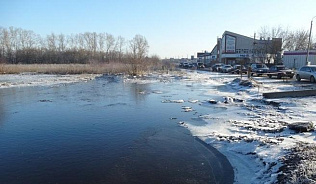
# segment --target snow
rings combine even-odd
[[[208,72],[189,72],[180,80],[194,82],[200,82],[204,85],[217,86],[206,92],[206,95],[219,95],[223,98],[213,99],[205,99],[205,101],[197,101],[200,105],[221,108],[222,110],[214,113],[199,115],[199,119],[203,120],[206,123],[197,125],[194,121],[180,121],[179,125],[183,126],[189,129],[193,135],[213,146],[226,156],[234,168],[236,184],[257,183],[274,183],[278,182],[278,176],[285,173],[287,183],[301,181],[299,172],[303,167],[305,175],[305,181],[315,182],[315,160],[304,160],[290,163],[287,165],[297,165],[291,170],[282,169],[288,158],[290,154],[296,154],[300,156],[301,152],[293,152],[295,148],[305,145],[304,148],[312,147],[316,147],[316,143],[315,132],[297,133],[289,129],[287,125],[295,122],[312,121],[315,126],[316,112],[316,97],[287,98],[277,99],[263,99],[262,92],[289,91],[307,89],[314,89],[314,85],[307,83],[299,83],[292,81],[286,81],[262,77],[249,81],[244,77],[243,81],[237,78],[240,76],[225,75]],[[182,109],[193,109],[191,108],[182,106]],[[310,150],[309,155],[314,154]]]
[[[41,86],[56,85],[70,83],[79,82],[83,82],[95,79],[95,77],[100,76],[100,75],[87,74],[75,75],[51,75],[45,74],[27,73],[23,73],[21,74],[12,74],[0,75],[0,89],[3,88],[21,87],[32,86]]]

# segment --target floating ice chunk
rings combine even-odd
[[[184,100],[163,100],[162,103],[184,103]]]
[[[196,103],[200,101],[198,100],[189,100],[188,102],[192,103]]]
[[[159,91],[155,90],[157,91],[152,91],[152,93],[157,94],[163,94],[163,92],[161,91]]]
[[[185,111],[183,112],[189,112],[193,111],[192,107],[184,106],[181,108]]]

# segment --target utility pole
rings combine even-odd
[[[255,46],[256,42],[255,41],[256,33],[254,33],[253,44],[253,62],[255,62],[256,51]]]
[[[307,51],[306,60],[306,65],[308,65],[309,56],[310,44],[311,40],[311,36],[312,28],[313,20],[316,16],[314,16],[311,21],[310,31],[309,35],[309,39]]]

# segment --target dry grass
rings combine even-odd
[[[19,64],[15,65],[9,64],[0,64],[0,74],[15,74],[27,72],[41,73],[48,74],[102,74],[106,73],[108,74],[127,73],[129,69],[129,66],[125,64],[119,63],[110,63],[108,64],[27,64],[29,65],[23,64]]]

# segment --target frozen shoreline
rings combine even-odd
[[[208,94],[221,94],[224,99],[216,101],[212,100],[209,106],[224,107],[227,109],[215,114],[206,114],[199,117],[207,124],[203,126],[197,126],[190,122],[182,122],[181,125],[186,127],[191,131],[192,135],[199,137],[207,143],[215,147],[228,158],[234,168],[235,176],[235,183],[288,183],[315,183],[316,166],[315,151],[316,144],[315,131],[299,133],[289,129],[288,125],[298,122],[312,122],[315,127],[316,112],[315,107],[316,101],[315,97],[288,98],[276,99],[264,99],[261,92],[269,92],[301,89],[313,87],[308,83],[301,84],[294,82],[285,82],[281,80],[269,79],[263,77],[255,79],[262,83],[260,86],[244,86],[239,84],[240,80],[228,77],[218,77],[218,74],[212,73],[194,73],[188,73],[191,80],[204,78],[209,75],[208,83],[216,84],[221,83],[222,87],[218,89],[209,91]],[[294,157],[298,158],[295,161],[290,159]],[[301,146],[303,149],[296,149]]]
[[[84,82],[95,79],[96,77],[101,75],[91,74],[69,75],[57,75],[45,74],[27,73],[23,73],[21,74],[8,74],[0,75],[0,89],[3,88],[23,87],[30,86],[45,86],[63,84],[79,82]]]
[[[198,125],[193,121],[179,121],[180,125],[190,130],[193,136],[196,136],[217,149],[228,158],[234,168],[236,184],[259,183],[316,183],[316,135],[315,131],[305,132],[296,132],[288,127],[298,122],[310,122],[315,128],[316,110],[316,97],[283,98],[277,99],[264,99],[261,93],[268,92],[289,91],[309,89],[313,89],[315,85],[308,82],[284,81],[276,79],[270,79],[266,77],[255,77],[257,83],[250,81],[241,81],[238,75],[228,75],[209,72],[193,71],[189,71],[186,73],[177,73],[159,76],[160,80],[168,81],[168,77],[186,82],[194,83],[195,82],[216,87],[206,92],[206,95],[211,95],[221,96],[221,98],[213,99],[206,99],[197,103],[202,106],[208,105],[223,110],[215,113],[199,115],[199,119],[205,122],[205,125]],[[181,109],[185,108],[187,113],[193,112],[191,106],[182,106],[198,101],[189,97],[188,95],[188,99],[171,99],[162,101],[162,103],[180,103]],[[142,83],[142,79],[128,79],[127,82],[131,82]],[[199,113],[197,109],[193,114]]]

